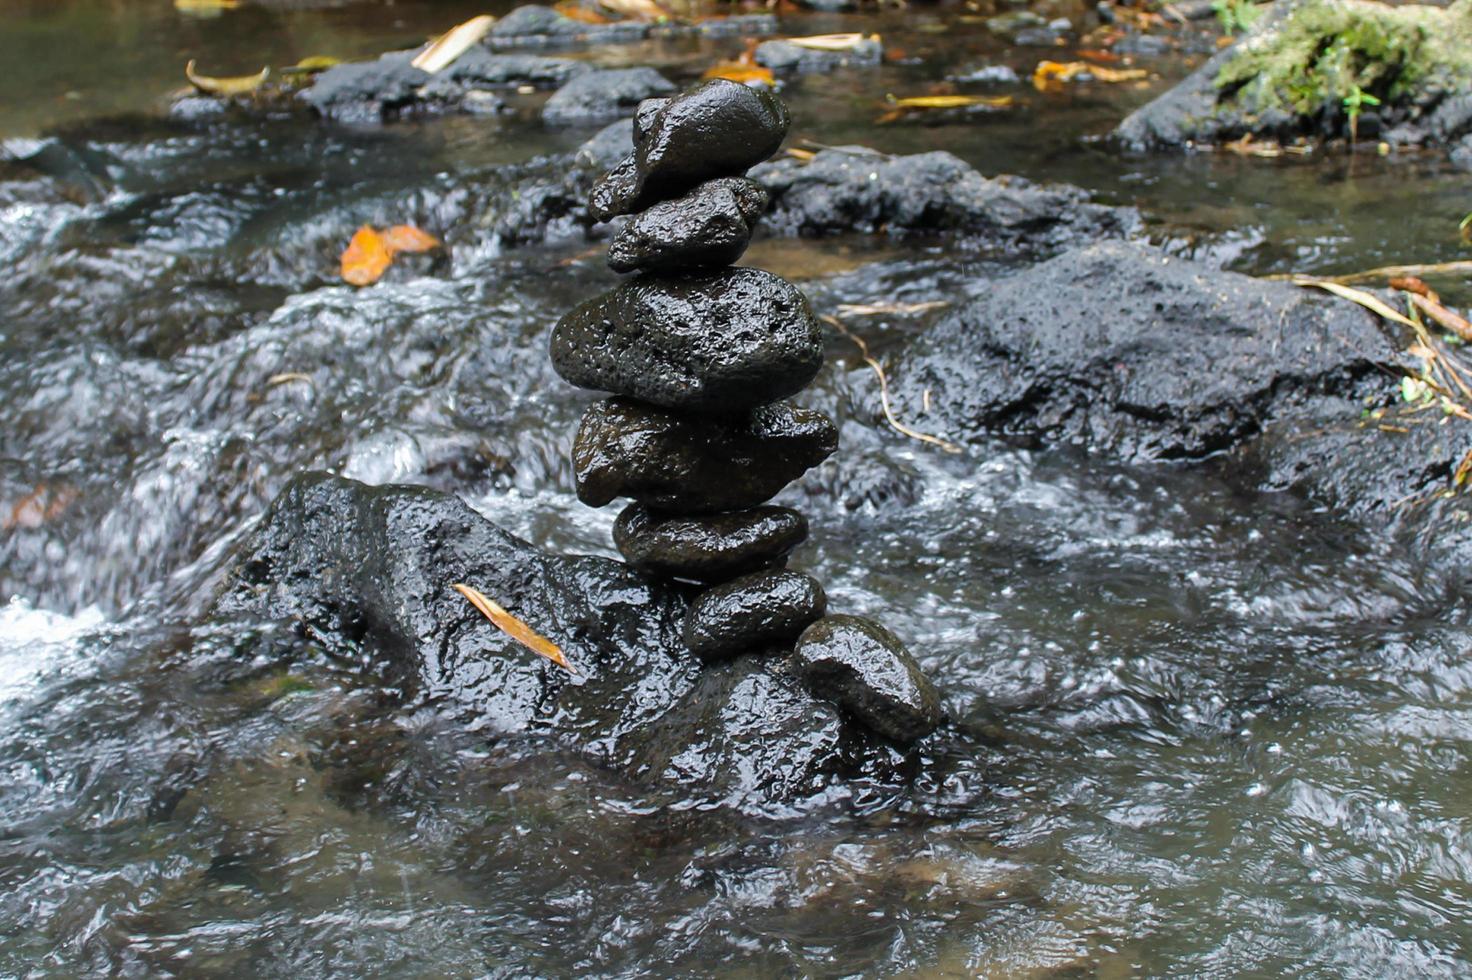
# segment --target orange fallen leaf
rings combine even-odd
[[[366,286],[377,282],[392,262],[393,252],[382,236],[370,226],[365,224],[356,231],[341,257],[341,277],[347,282],[356,286]]]
[[[603,24],[612,23],[611,19],[595,11],[588,9],[576,0],[560,0],[553,8],[556,12],[569,19],[588,24]]]
[[[574,674],[580,674],[567,660],[557,645],[532,629],[525,623],[472,587],[461,583],[453,583],[452,587],[461,594],[496,627],[527,648]]]
[[[745,64],[739,61],[722,61],[703,72],[702,79],[720,78],[747,84],[755,82],[771,86],[775,85],[775,79],[771,70],[763,66],[752,64]]]
[[[402,252],[411,253],[419,253],[442,247],[442,242],[433,236],[415,227],[408,225],[396,225],[389,228],[383,235],[384,240],[391,253],[396,254]]]
[[[39,483],[32,492],[18,501],[0,525],[3,530],[10,531],[17,529],[36,529],[60,516],[75,498],[78,492],[68,487],[55,488]]]
[[[341,257],[341,277],[351,285],[366,286],[378,281],[398,253],[420,253],[442,246],[442,241],[410,225],[395,225],[382,234],[366,223],[356,231]]]
[[[1063,63],[1045,60],[1039,63],[1031,78],[1036,89],[1045,90],[1051,85],[1073,81],[1085,76],[1101,82],[1114,83],[1148,78],[1148,72],[1143,69],[1113,69],[1080,61]]]

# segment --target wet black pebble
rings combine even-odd
[[[731,177],[705,182],[683,197],[653,205],[626,223],[610,244],[607,262],[614,271],[624,273],[639,271],[674,271],[732,265],[745,252],[756,224],[767,206],[767,195],[762,186],[747,178]]]
[[[601,506],[622,495],[658,509],[687,514],[736,510],[761,504],[837,449],[838,431],[825,414],[784,403],[763,406],[748,415],[734,418],[694,416],[668,412],[626,399],[610,399],[591,406],[584,416],[572,449],[578,499],[592,506]]]
[[[937,691],[896,636],[876,622],[850,615],[830,615],[810,625],[799,638],[794,657],[796,668],[814,694],[833,701],[867,727],[900,743],[910,743],[928,734],[938,726],[942,718]]]
[[[826,597],[818,581],[806,574],[783,570],[769,570],[752,573],[715,587],[696,597],[687,614],[683,634],[687,646],[699,657],[710,659],[793,640],[826,610]]]
[[[614,526],[614,541],[621,554],[632,566],[653,575],[709,582],[719,582],[778,563],[808,536],[808,522],[802,514],[786,507],[762,506],[746,510],[698,516],[661,514],[639,504],[631,504],[620,515]]]
[[[572,310],[557,323],[551,338],[551,356],[555,370],[573,385],[625,395],[674,410],[725,413],[742,411],[795,394],[815,377],[823,361],[821,330],[803,294],[791,284],[769,272],[745,267],[679,276],[638,276]]]

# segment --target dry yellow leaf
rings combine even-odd
[[[1148,72],[1143,69],[1113,69],[1080,61],[1063,63],[1045,60],[1039,63],[1031,78],[1036,89],[1043,90],[1054,84],[1069,82],[1084,76],[1103,82],[1114,83],[1144,79],[1148,77]]]
[[[756,82],[770,86],[775,85],[774,75],[770,69],[759,65],[745,63],[741,61],[724,61],[714,65],[702,74],[703,79],[721,78],[745,84]]]
[[[1011,106],[1014,99],[1010,96],[944,95],[934,95],[900,98],[890,96],[887,102],[892,108],[910,110],[933,110],[983,106],[998,108]]]
[[[1301,286],[1321,288],[1358,304],[1384,318],[1414,328],[1418,327],[1416,323],[1383,302],[1372,294],[1335,282],[1305,277],[1300,277],[1293,280],[1294,284]]]
[[[415,57],[410,65],[430,74],[435,74],[452,63],[471,47],[485,37],[495,23],[495,18],[489,15],[480,15],[458,25],[437,39]]]
[[[829,51],[846,51],[856,49],[866,38],[862,33],[853,32],[786,38],[788,42],[807,49]],[[868,37],[875,41],[880,41],[880,35],[875,34]]]
[[[657,21],[669,19],[670,13],[653,0],[598,0],[600,6],[623,16],[645,21]]]
[[[269,68],[263,68],[258,74],[246,76],[222,77],[215,77],[200,75],[195,72],[196,60],[190,59],[185,68],[186,78],[200,91],[211,95],[230,96],[248,94],[261,86],[269,75]]]
[[[557,664],[574,675],[579,673],[566,659],[557,645],[532,629],[525,623],[472,587],[461,583],[453,583],[452,587],[461,594],[494,625],[519,643],[541,656]]]

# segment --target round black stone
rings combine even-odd
[[[702,593],[692,603],[687,614],[683,634],[687,646],[697,655],[709,659],[739,653],[744,650],[780,644],[795,638],[812,622],[822,616],[826,606],[826,595],[817,580],[806,574],[784,570],[768,570],[748,574]]]
[[[698,516],[680,516],[660,514],[640,504],[631,504],[621,513],[614,526],[614,542],[628,563],[649,574],[717,583],[748,572],[778,564],[808,536],[808,522],[802,514],[790,508],[763,506],[746,510]]]

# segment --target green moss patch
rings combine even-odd
[[[1472,0],[1460,0],[1448,8],[1414,5],[1394,7],[1368,0],[1308,0],[1242,41],[1215,78],[1220,103],[1253,115],[1282,109],[1306,117],[1359,91],[1377,98],[1387,107],[1401,107],[1418,102],[1416,94],[1433,86],[1448,90],[1472,86]]]

